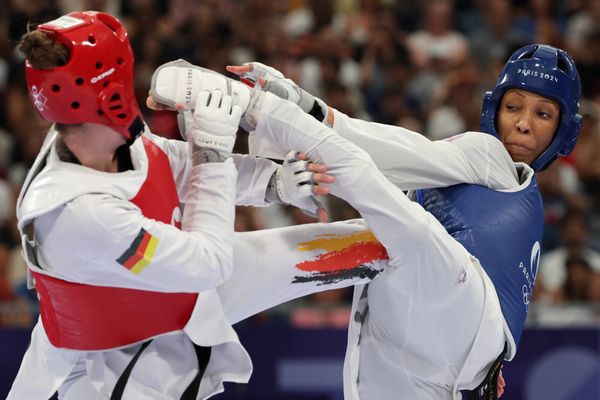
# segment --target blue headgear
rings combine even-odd
[[[578,114],[580,91],[580,79],[573,60],[566,52],[551,46],[535,44],[525,46],[513,53],[502,70],[492,91],[485,93],[480,121],[481,130],[499,138],[495,123],[499,104],[503,95],[511,88],[519,88],[551,99],[559,104],[561,112],[560,122],[554,137],[547,149],[530,165],[536,171],[542,170],[549,166],[558,156],[567,156],[573,149],[580,131],[582,117]]]

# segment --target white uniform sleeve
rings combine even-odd
[[[182,221],[183,231],[172,226],[144,217],[138,207],[128,201],[104,194],[92,194],[80,196],[62,207],[35,219],[36,239],[38,243],[40,263],[52,273],[67,280],[98,285],[126,287],[167,292],[196,292],[216,287],[228,278],[232,269],[234,198],[236,171],[232,161],[223,163],[199,165],[193,168]],[[139,235],[146,236],[147,244],[153,239],[152,246],[139,244]]]
[[[386,247],[391,265],[399,266],[404,264],[421,251],[424,243],[437,244],[433,236],[444,230],[437,220],[416,203],[409,200],[402,190],[390,182],[374,164],[368,154],[307,114],[301,113],[296,105],[266,93],[259,110],[255,135],[257,140],[268,140],[284,149],[294,149],[307,152],[311,160],[328,165],[329,173],[336,177],[336,182],[331,185],[332,193],[348,202],[360,213],[381,243]],[[444,252],[442,247],[438,252]]]
[[[232,157],[238,171],[238,175],[236,193],[236,204],[248,206],[263,207],[269,205],[265,200],[266,189],[272,175],[280,165],[268,159],[247,155],[233,154]]]
[[[404,190],[433,187],[442,187],[460,183],[472,183],[496,189],[507,189],[514,188],[518,182],[517,173],[512,160],[500,141],[490,135],[477,132],[468,132],[445,140],[433,141],[418,133],[399,127],[354,119],[335,110],[335,116],[333,129],[342,136],[367,152],[373,159],[377,166],[391,182]]]
[[[236,166],[238,173],[236,193],[236,204],[240,205],[260,207],[268,206],[265,200],[265,193],[269,180],[274,172],[278,168],[278,164],[267,159],[248,155],[233,154],[232,158]],[[179,140],[170,140],[151,134],[152,140],[160,146],[167,155],[169,159],[179,197],[184,198],[187,193],[191,164],[188,146],[186,142]]]

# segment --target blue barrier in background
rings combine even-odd
[[[301,330],[278,326],[254,326],[248,322],[235,327],[253,360],[254,372],[249,385],[228,385],[225,393],[214,398],[217,400],[342,400],[342,367],[347,335],[345,330]],[[529,329],[524,332],[518,354],[514,361],[504,366],[504,375],[507,381],[507,392],[503,398],[509,400],[600,400],[600,328],[584,329]],[[5,397],[15,376],[23,354],[29,342],[29,331],[13,329],[0,329],[0,399]]]

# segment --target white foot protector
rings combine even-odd
[[[182,59],[179,59],[159,66],[153,73],[150,92],[150,96],[158,103],[174,108],[176,103],[183,104],[189,109],[193,109],[199,92],[205,90],[212,91],[218,89],[232,97],[232,105],[239,105],[243,116],[247,109],[250,101],[252,89],[240,82],[231,79],[211,70],[194,65]]]

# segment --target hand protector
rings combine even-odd
[[[332,121],[333,113],[325,103],[320,99],[315,97],[297,85],[293,80],[286,78],[281,72],[274,68],[258,62],[243,63],[252,67],[251,71],[240,74],[241,81],[252,87],[256,87],[257,84],[261,85],[264,91],[270,92],[279,97],[290,101],[300,106],[302,110],[329,126],[332,127]]]
[[[276,178],[276,189],[279,200],[285,204],[294,205],[310,216],[323,218],[321,214],[325,212],[325,208],[313,193],[313,172],[309,171],[308,167],[310,162],[296,159],[296,151],[290,151],[286,156],[284,162],[277,170],[275,174]]]
[[[217,161],[222,161],[230,157],[235,141],[241,114],[240,105],[232,105],[232,96],[224,95],[219,89],[212,92],[204,91],[200,92],[195,102],[194,110],[185,110],[179,113],[180,130],[190,145],[194,165],[202,162]],[[213,158],[211,154],[218,156]]]
[[[211,91],[218,90],[232,98],[232,104],[240,107],[243,116],[251,99],[251,89],[247,86],[218,73],[192,64],[181,59],[160,65],[154,72],[151,83],[150,96],[157,102],[174,109],[176,104],[181,104],[192,110],[195,106],[198,95],[201,91]]]

